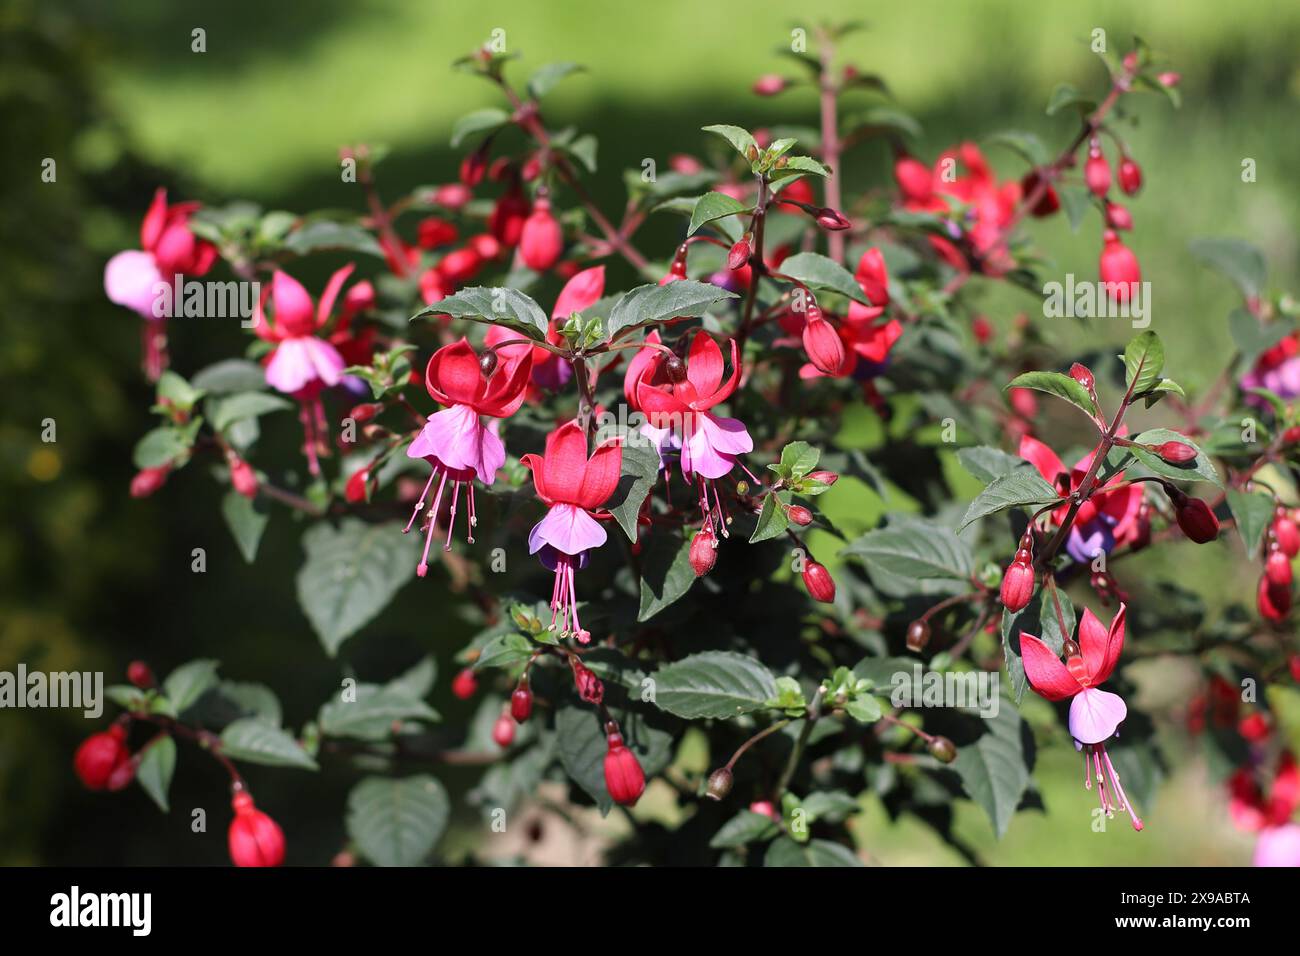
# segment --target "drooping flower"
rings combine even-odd
[[[1238,828],[1258,833],[1252,865],[1259,867],[1300,867],[1300,826],[1291,820],[1300,799],[1300,771],[1291,753],[1285,751],[1281,756],[1269,793],[1265,796],[1251,769],[1241,768],[1229,780],[1231,818]]]
[[[724,381],[725,366],[721,349],[707,333],[701,330],[693,338],[684,372],[678,381],[667,380],[658,385],[657,367],[664,364],[666,370],[672,359],[657,348],[636,382],[637,403],[649,420],[642,430],[661,450],[680,441],[680,468],[688,482],[697,483],[705,525],[713,526],[715,532],[727,536],[725,511],[713,482],[729,474],[738,461],[737,456],[753,450],[752,439],[741,420],[716,415],[710,410],[732,395],[739,383],[741,369],[737,342],[731,341],[731,375]],[[713,492],[713,505],[708,501],[711,488]]]
[[[1263,388],[1275,393],[1284,400],[1290,400],[1300,396],[1300,335],[1294,333],[1287,336],[1261,354],[1250,371],[1241,378],[1241,386],[1244,390]],[[1262,408],[1268,404],[1262,397],[1248,393],[1245,401]]]
[[[232,803],[235,814],[228,832],[228,844],[232,862],[239,867],[275,867],[282,865],[285,854],[285,839],[282,829],[270,816],[257,809],[250,794],[241,791],[235,794]]]
[[[1140,485],[1107,488],[1121,484],[1124,475],[1120,473],[1113,477],[1080,506],[1066,543],[1066,551],[1079,563],[1091,562],[1101,552],[1109,554],[1115,547],[1135,542],[1141,533],[1140,511],[1143,501],[1143,491]],[[1020,456],[1033,464],[1043,478],[1065,496],[1079,488],[1092,462],[1092,452],[1079,460],[1071,469],[1067,469],[1053,450],[1041,441],[1027,435],[1022,437],[1019,449]],[[1051,520],[1058,525],[1064,518],[1069,505],[1062,505],[1052,513]]]
[[[119,790],[126,786],[133,777],[130,753],[126,743],[126,730],[120,725],[115,724],[106,731],[93,734],[81,743],[74,756],[74,770],[84,786],[91,790]]]
[[[105,266],[104,284],[107,297],[115,303],[131,309],[147,321],[143,329],[144,368],[149,381],[156,381],[167,364],[165,322],[166,316],[158,314],[154,307],[156,299],[155,287],[160,282],[171,283],[176,275],[199,277],[209,271],[216,259],[217,249],[213,244],[197,237],[189,229],[189,221],[201,205],[195,201],[169,205],[165,188],[159,187],[141,225],[141,249],[120,252],[111,258]]]
[[[328,427],[320,397],[323,388],[335,386],[342,381],[345,362],[337,347],[316,334],[327,322],[344,284],[354,267],[350,264],[335,272],[329,279],[318,303],[314,305],[310,296],[299,282],[279,269],[274,273],[270,287],[264,291],[254,311],[254,329],[257,336],[275,345],[266,362],[265,377],[270,386],[299,400],[305,439],[304,448],[311,474],[319,474],[319,454],[329,453],[325,433]],[[268,303],[273,307],[270,312],[265,311]]]
[[[1085,786],[1090,790],[1095,773],[1101,809],[1109,816],[1118,810],[1128,810],[1135,830],[1142,830],[1143,824],[1125,793],[1104,746],[1106,740],[1113,736],[1127,715],[1127,705],[1119,695],[1098,689],[1112,675],[1122,651],[1125,634],[1126,605],[1122,604],[1107,629],[1088,608],[1083,612],[1078,629],[1078,641],[1065,663],[1038,637],[1024,633],[1020,635],[1021,654],[1026,676],[1036,692],[1051,702],[1070,699],[1069,730],[1085,757]]]
[[[403,533],[408,532],[423,509],[434,480],[438,479],[438,489],[425,517],[426,542],[417,572],[422,578],[427,572],[428,554],[443,494],[449,480],[453,484],[445,550],[449,550],[461,485],[467,486],[469,518],[468,543],[473,543],[473,530],[476,524],[473,481],[476,476],[485,486],[493,483],[506,458],[504,446],[496,432],[496,425],[483,425],[480,415],[500,419],[514,414],[523,403],[525,385],[531,370],[531,352],[516,362],[505,364],[486,377],[477,355],[464,337],[436,351],[426,367],[425,382],[427,391],[444,409],[432,415],[407,450],[408,458],[423,458],[434,467]]]
[[[575,421],[570,421],[548,434],[544,455],[526,454],[520,461],[531,470],[537,495],[549,507],[546,515],[532,529],[529,536],[529,554],[538,554],[544,565],[555,572],[551,606],[553,613],[551,627],[573,635],[584,644],[591,636],[581,626],[578,616],[574,571],[586,565],[588,552],[603,545],[607,539],[606,531],[591,513],[604,505],[618,484],[622,465],[622,448],[619,439],[611,439],[600,444],[588,459],[586,431]]]

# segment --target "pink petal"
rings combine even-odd
[[[323,326],[331,313],[334,303],[346,280],[355,268],[354,264],[348,264],[331,275],[319,302],[317,312],[317,327]]]
[[[1107,647],[1109,640],[1108,630],[1093,613],[1090,609],[1085,608],[1081,617],[1078,629],[1078,641],[1089,679],[1093,685],[1103,682],[1097,676],[1103,668],[1107,657]]]
[[[296,338],[285,340],[276,347],[265,370],[267,384],[283,393],[294,394],[316,379],[316,376],[310,354],[304,346],[304,339]]]
[[[277,327],[290,334],[297,335],[305,335],[314,330],[314,320],[312,300],[306,290],[298,281],[281,270],[277,270],[272,277],[272,299],[275,309],[274,321]]]
[[[470,407],[457,405],[437,413],[429,418],[421,432],[408,448],[407,455],[412,458],[435,458],[449,469],[460,471],[473,470],[485,485],[493,484],[497,471],[504,465],[506,456],[504,446],[499,437],[481,423],[476,413]]]
[[[602,507],[613,493],[620,479],[622,462],[622,448],[617,439],[601,443],[585,466],[584,476],[580,490],[578,503],[582,508],[590,510]]]
[[[328,342],[314,337],[307,337],[300,340],[317,379],[331,387],[338,384],[343,379],[343,370],[347,364],[335,346]]]
[[[1019,449],[1019,455],[1032,463],[1046,481],[1055,487],[1058,476],[1062,474],[1068,473],[1062,461],[1051,448],[1031,436],[1026,435],[1022,437]]]
[[[156,299],[155,286],[164,281],[151,254],[137,250],[119,252],[109,260],[105,267],[104,284],[106,295],[114,303],[131,309],[147,319],[160,318],[153,314],[153,305]]]
[[[605,266],[599,265],[582,271],[574,275],[565,285],[557,298],[552,317],[558,319],[567,319],[571,313],[583,311],[599,300],[604,291],[605,281]]]
[[[1287,824],[1283,826],[1267,828],[1261,831],[1256,846],[1252,865],[1258,867],[1300,867],[1300,824]]]
[[[561,503],[552,506],[544,517],[531,531],[529,537],[529,553],[534,554],[547,544],[561,552],[574,557],[585,551],[602,546],[607,540],[606,532],[597,521],[575,505]]]
[[[687,378],[700,396],[706,398],[713,395],[721,384],[724,365],[721,351],[716,343],[704,330],[696,333],[690,348],[687,369]]]
[[[581,426],[575,421],[569,421],[548,435],[544,457],[545,485],[552,500],[574,504],[578,503],[587,465],[587,438]]]
[[[1094,744],[1101,743],[1113,736],[1119,725],[1127,716],[1127,707],[1122,698],[1115,694],[1094,688],[1088,688],[1079,692],[1071,702],[1069,717],[1069,727],[1071,735],[1082,744]]]

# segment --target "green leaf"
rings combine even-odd
[[[1020,647],[1020,634],[1025,633],[1040,637],[1050,648],[1059,653],[1065,636],[1057,616],[1055,603],[1044,589],[1038,588],[1029,605],[1020,611],[1013,613],[1003,609],[1001,624],[1002,643],[1007,674],[1013,698],[1019,705],[1029,685],[1024,669]],[[1061,615],[1065,620],[1065,630],[1073,631],[1075,620],[1073,608],[1067,596],[1058,589],[1056,593],[1061,603]]]
[[[1020,457],[1012,455],[990,446],[976,446],[957,450],[957,457],[960,464],[974,477],[987,484],[995,479],[1032,468],[1032,464]]]
[[[969,578],[973,569],[973,557],[969,547],[950,530],[938,524],[921,519],[894,516],[889,526],[866,533],[841,550],[841,554],[857,557],[869,566],[875,566],[888,573],[916,578]]]
[[[974,743],[961,747],[951,767],[958,775],[966,792],[988,815],[999,838],[1004,834],[1030,780],[1021,719],[1014,707],[999,707],[997,715],[984,721],[987,729]]]
[[[687,235],[692,235],[702,226],[717,219],[750,212],[750,207],[723,193],[710,192],[703,195],[697,200],[693,209]]]
[[[1131,439],[1136,443],[1158,447],[1168,441],[1177,441],[1188,445],[1196,450],[1196,458],[1184,464],[1170,464],[1159,456],[1140,447],[1125,446],[1143,466],[1160,476],[1185,481],[1206,480],[1222,488],[1222,483],[1213,463],[1197,444],[1178,432],[1163,428],[1156,428],[1144,432]]]
[[[1201,238],[1188,241],[1188,247],[1193,257],[1215,269],[1235,283],[1245,297],[1259,296],[1264,292],[1267,281],[1267,263],[1260,249],[1246,241],[1232,238]]]
[[[293,403],[279,395],[266,392],[249,391],[209,399],[206,406],[208,416],[214,429],[222,433],[235,422],[277,411],[293,409]]]
[[[1126,387],[1131,387],[1133,396],[1139,395],[1155,386],[1159,382],[1165,359],[1164,347],[1157,334],[1148,330],[1137,334],[1126,346],[1123,358],[1126,371]]]
[[[535,99],[541,99],[562,80],[575,73],[585,72],[585,67],[573,62],[557,62],[544,65],[534,72],[528,81],[527,88],[531,97]]]
[[[783,275],[787,275],[816,290],[836,292],[863,304],[872,305],[852,274],[842,266],[826,256],[812,252],[801,252],[791,256],[783,261],[779,270]]]
[[[510,115],[502,109],[489,107],[473,111],[457,119],[453,126],[450,145],[454,149],[459,147],[468,137],[493,132],[510,122]]]
[[[1229,315],[1228,322],[1229,331],[1234,343],[1242,354],[1242,366],[1253,366],[1261,354],[1274,346],[1295,329],[1290,322],[1276,321],[1263,323],[1246,308],[1237,308]]]
[[[1060,500],[1060,494],[1034,470],[1019,469],[1014,472],[994,479],[976,498],[968,508],[957,530],[963,530],[975,521],[987,516],[1010,508],[1046,505]]]
[[[379,866],[414,866],[420,864],[434,848],[446,829],[450,813],[450,800],[441,783],[432,776],[423,774],[404,778],[368,777],[359,782],[348,795],[346,826],[349,837],[368,860]]]
[[[245,561],[250,564],[254,562],[262,536],[270,516],[270,509],[263,498],[249,499],[231,488],[223,498],[221,509],[222,515],[235,540],[237,546]]]
[[[715,303],[737,296],[719,287],[694,280],[682,279],[665,285],[649,284],[635,287],[620,298],[611,309],[606,326],[608,337],[611,341],[627,330],[676,318],[702,317]]]
[[[756,660],[734,652],[708,651],[693,655],[662,667],[654,673],[655,702],[658,707],[680,717],[689,719],[734,717],[764,708],[777,692],[775,679],[769,670]]]
[[[752,135],[742,128],[730,125],[711,125],[702,127],[703,131],[714,133],[726,139],[749,163],[750,159],[749,154],[751,149],[758,150],[757,145]]]
[[[1091,193],[1086,188],[1070,185],[1059,185],[1056,189],[1059,200],[1065,211],[1069,226],[1072,232],[1077,233],[1092,205]]]
[[[754,529],[749,540],[751,544],[775,538],[783,534],[789,527],[788,509],[792,496],[788,490],[780,492],[769,492],[765,497]]]
[[[417,699],[423,699],[433,690],[437,674],[437,662],[432,656],[426,656],[408,670],[384,685],[383,689]]]
[[[227,757],[256,764],[317,770],[317,765],[292,736],[285,731],[259,718],[250,717],[239,719],[228,725],[221,734],[221,750]]]
[[[1047,166],[1051,159],[1045,146],[1036,135],[1025,131],[1009,130],[995,133],[985,138],[985,144],[989,146],[1000,145],[1008,148],[1019,154],[1031,165],[1035,167]]]
[[[336,527],[323,522],[309,529],[303,538],[306,561],[297,575],[298,600],[328,654],[332,657],[344,641],[377,615],[415,574],[416,556],[408,538],[402,535],[400,522],[369,524],[355,518],[345,518]]]
[[[1090,112],[1095,108],[1096,104],[1094,99],[1084,94],[1068,83],[1059,83],[1051,94],[1046,110],[1047,115],[1051,116],[1068,107],[1073,107],[1086,114]]]
[[[913,116],[891,107],[880,106],[871,108],[860,114],[855,114],[844,123],[844,132],[851,132],[860,130],[871,133],[893,131],[919,139],[923,134],[922,126]]]
[[[869,694],[863,694],[848,701],[844,707],[845,711],[859,723],[870,724],[880,720],[883,715],[879,702]]]
[[[1246,492],[1230,489],[1226,493],[1227,501],[1248,556],[1253,556],[1258,553],[1261,540],[1265,530],[1272,521],[1274,514],[1274,501],[1270,494],[1259,492]]]
[[[808,174],[818,175],[827,178],[831,173],[830,168],[814,158],[807,156],[791,156],[786,158],[785,165],[773,167],[768,174],[769,179],[775,183],[788,178]]]
[[[496,636],[484,645],[474,662],[473,669],[477,671],[487,668],[506,668],[525,662],[536,649],[527,638],[515,631]]]
[[[596,802],[603,815],[614,805],[605,784],[604,759],[608,749],[607,737],[599,715],[588,706],[567,705],[557,709],[555,721],[556,751],[565,773]],[[617,714],[626,744],[638,757],[647,778],[662,771],[672,759],[674,735],[662,726],[663,715],[653,714],[655,720],[635,709],[628,709]],[[607,705],[610,689],[607,685]]]
[[[133,452],[132,460],[135,467],[142,469],[182,463],[188,458],[192,441],[192,437],[188,431],[170,426],[161,426],[148,431],[137,443]]]
[[[736,848],[750,843],[769,840],[779,834],[779,830],[775,822],[769,816],[746,809],[741,811],[718,830],[709,842],[710,848],[717,849]]]
[[[1027,388],[1045,392],[1066,400],[1091,416],[1097,416],[1099,412],[1087,389],[1072,377],[1063,373],[1043,371],[1024,372],[1007,384],[1006,388]]]
[[[444,315],[504,326],[535,341],[544,341],[549,331],[549,320],[545,311],[529,296],[516,290],[502,287],[470,287],[462,290],[423,309],[412,317],[411,321],[434,315]]]
[[[177,748],[174,739],[169,735],[159,738],[147,745],[136,770],[135,778],[142,788],[164,813],[169,812],[169,791],[175,768]]]
[[[217,668],[220,662],[209,659],[196,659],[178,667],[163,681],[162,690],[178,714],[182,713],[195,703],[209,690],[218,684]]]
[[[618,484],[606,506],[630,541],[637,541],[637,525],[639,513],[657,478],[660,466],[659,454],[640,435],[636,440],[628,440],[623,447],[621,472]]]
[[[246,391],[255,391],[265,387],[265,370],[257,363],[242,359],[226,359],[206,367],[193,377],[193,385],[209,394],[223,394]]]
[[[317,221],[306,224],[289,235],[284,242],[284,248],[300,256],[322,250],[341,250],[364,253],[382,258],[384,253],[382,248],[371,234],[359,225],[324,221]]]
[[[813,471],[820,460],[820,450],[804,441],[794,441],[784,446],[780,460],[780,473],[783,477],[802,478]]]
[[[381,740],[391,736],[395,722],[433,722],[439,719],[437,712],[424,702],[399,691],[359,684],[355,689],[355,700],[344,700],[339,696],[325,704],[320,710],[319,721],[321,733],[333,737],[349,737],[366,740]]]
[[[646,621],[685,595],[697,578],[689,560],[690,541],[666,534],[660,534],[652,537],[644,555],[640,591],[640,605],[637,620],[641,622]]]
[[[864,865],[856,855],[842,845],[824,839],[814,839],[803,845],[790,837],[784,836],[771,843],[764,858],[764,867],[860,867]]]
[[[173,406],[188,412],[203,395],[203,391],[194,387],[181,376],[170,370],[162,372],[157,384],[157,396],[160,402],[165,400]]]

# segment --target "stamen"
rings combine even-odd
[[[413,525],[417,517],[425,505],[428,492],[431,485],[438,473],[435,469],[431,474],[416,504],[409,521],[403,530],[403,534],[408,533]]]
[[[1114,769],[1109,757],[1103,746],[1101,752],[1111,776],[1113,784],[1120,801],[1120,809],[1126,809],[1130,816],[1135,831],[1141,831],[1145,826],[1136,813],[1134,808],[1123,790],[1119,775]]]
[[[446,481],[446,472],[434,472],[441,475],[441,480],[434,501],[427,514],[428,522],[425,542],[420,563],[417,567],[417,575],[423,577],[427,574],[428,566],[428,557],[432,539],[436,525],[436,520],[438,508]]]
[[[451,540],[456,512],[461,481],[453,481],[453,496],[449,511],[449,516],[446,541],[444,545],[444,551],[451,551]]]
[[[467,488],[469,503],[469,527],[467,533],[467,543],[472,544],[474,543],[473,531],[477,523],[475,508],[473,480],[471,479],[467,484]]]
[[[729,537],[729,531],[727,527],[726,512],[722,504],[718,490],[715,482],[709,482],[713,489],[716,506],[719,517],[718,523],[723,537]]]

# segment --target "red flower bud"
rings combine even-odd
[[[528,201],[519,191],[513,190],[501,196],[497,201],[489,218],[489,231],[504,246],[512,248],[519,243],[523,227],[530,210]]]
[[[835,375],[844,367],[848,357],[843,341],[833,325],[823,318],[813,318],[814,313],[810,308],[809,318],[804,327],[802,335],[804,349],[811,363],[819,370],[830,375]]]
[[[353,407],[349,412],[347,417],[360,424],[368,422],[374,418],[381,412],[384,407],[382,403],[362,403]]]
[[[502,713],[495,722],[492,733],[493,740],[499,747],[506,748],[512,744],[515,738],[516,724],[509,713]]]
[[[531,213],[524,222],[519,242],[521,259],[528,268],[540,272],[550,269],[558,260],[563,249],[563,233],[559,223],[552,214],[550,202],[543,198],[537,200]]]
[[[1285,619],[1290,610],[1292,601],[1292,595],[1290,586],[1279,586],[1272,583],[1266,575],[1260,578],[1257,593],[1257,607],[1262,617],[1272,622],[1280,622]]]
[[[1263,714],[1259,712],[1254,712],[1241,720],[1238,725],[1238,730],[1241,736],[1248,741],[1257,743],[1266,739],[1270,731],[1269,723]]]
[[[229,827],[228,842],[232,862],[239,867],[274,867],[282,864],[285,856],[285,839],[280,826],[266,814],[256,809],[251,795],[242,791],[235,794],[232,805],[236,814]]]
[[[1078,362],[1072,364],[1069,373],[1071,377],[1085,388],[1091,392],[1095,384],[1095,378],[1090,369]]]
[[[1030,213],[1036,217],[1043,217],[1051,215],[1058,211],[1060,207],[1059,197],[1052,184],[1048,181],[1041,196],[1030,209]],[[1021,192],[1026,197],[1032,195],[1042,182],[1042,178],[1037,170],[1032,170],[1021,180]]]
[[[1106,231],[1104,238],[1104,243],[1099,264],[1099,273],[1102,282],[1106,284],[1106,292],[1110,298],[1120,303],[1128,301],[1134,285],[1141,281],[1141,274],[1137,256],[1111,231]]]
[[[365,502],[368,496],[368,488],[370,477],[370,471],[368,466],[359,469],[350,476],[345,485],[345,498],[348,503],[355,504]]]
[[[501,253],[501,244],[496,237],[488,233],[481,233],[470,237],[467,241],[468,246],[476,252],[483,261],[489,261],[497,259]]]
[[[981,345],[985,345],[992,339],[994,332],[992,323],[984,315],[977,315],[972,319],[971,326],[972,333],[977,343]]]
[[[1300,684],[1300,654],[1293,654],[1289,659],[1288,664],[1292,679]]]
[[[791,505],[787,511],[787,516],[790,522],[802,527],[808,525],[812,522],[813,518],[812,512],[806,507],[799,505]]]
[[[757,95],[767,97],[774,96],[782,92],[789,85],[787,80],[782,76],[774,74],[768,74],[760,77],[752,86],[752,91]]]
[[[458,230],[454,224],[437,217],[429,217],[422,220],[418,226],[418,245],[425,249],[435,249],[455,242],[458,237]]]
[[[230,476],[232,486],[237,493],[251,500],[256,497],[259,487],[259,481],[255,471],[246,461],[232,454],[230,458]]]
[[[1281,551],[1289,558],[1295,558],[1300,552],[1300,531],[1295,523],[1284,512],[1275,516],[1271,529]]]
[[[644,772],[635,754],[624,745],[623,738],[613,723],[607,736],[608,748],[604,761],[604,769],[606,786],[612,799],[620,805],[631,806],[637,802],[645,788],[645,779]]]
[[[603,684],[593,672],[575,659],[571,658],[571,667],[573,672],[576,688],[581,699],[585,702],[597,705],[603,701]]]
[[[473,669],[468,667],[461,670],[454,679],[451,686],[453,694],[459,699],[466,700],[472,697],[477,692],[477,678]]]
[[[439,262],[436,270],[447,285],[455,286],[464,283],[475,276],[483,264],[482,256],[472,247],[466,247],[449,252]]]
[[[828,470],[818,470],[809,474],[807,477],[828,486],[834,485],[838,480],[840,476],[836,473]]]
[[[678,248],[670,265],[670,271],[659,281],[661,286],[687,277],[687,263],[688,247],[687,243],[682,243]]]
[[[523,678],[511,695],[510,710],[511,715],[517,723],[522,724],[528,720],[531,714],[533,706],[533,695],[527,680]]]
[[[130,663],[127,669],[127,678],[130,683],[140,689],[150,689],[156,685],[156,679],[150,667],[145,662],[137,660]]]
[[[1162,72],[1157,77],[1158,82],[1163,86],[1167,88],[1172,88],[1177,86],[1181,79],[1181,74],[1174,72]]]
[[[1006,569],[1001,585],[1000,597],[1006,609],[1014,613],[1024,609],[1031,601],[1035,588],[1035,574],[1032,564],[1032,558],[1028,551],[1020,550],[1013,561]]]
[[[1130,231],[1133,227],[1133,221],[1130,211],[1123,206],[1109,201],[1106,205],[1106,220],[1109,227],[1116,230]]]
[[[708,574],[715,565],[717,556],[717,544],[716,537],[710,529],[706,528],[696,533],[692,539],[688,556],[692,567],[698,577]]]
[[[1195,460],[1197,456],[1196,449],[1184,442],[1172,440],[1164,443],[1154,448],[1155,453],[1165,461],[1172,464],[1183,464]]]
[[[748,261],[751,255],[751,249],[749,241],[745,238],[740,238],[731,248],[728,255],[728,268],[733,271],[742,268]]]
[[[1177,523],[1187,537],[1197,543],[1206,543],[1216,539],[1219,531],[1219,521],[1207,503],[1202,499],[1182,495],[1174,501]]]
[[[114,725],[106,731],[93,734],[81,743],[74,755],[74,770],[84,786],[91,790],[120,789],[130,778],[115,787],[110,787],[110,783],[118,783],[114,778],[124,765],[130,766],[131,758],[125,742],[126,731],[121,725]]]
[[[1104,197],[1110,188],[1112,178],[1110,166],[1099,146],[1093,145],[1090,149],[1084,168],[1084,179],[1089,190],[1099,197]]]
[[[836,586],[832,576],[825,566],[809,559],[802,574],[804,584],[810,596],[815,600],[822,603],[833,603],[835,598]]]
[[[1280,587],[1284,586],[1289,588],[1293,579],[1293,572],[1291,561],[1284,552],[1279,549],[1270,552],[1265,563],[1265,573],[1270,583]]]
[[[1141,168],[1138,163],[1125,156],[1121,161],[1118,173],[1118,178],[1121,190],[1127,195],[1134,195],[1140,190],[1143,181]]]
[[[1287,427],[1282,434],[1282,440],[1284,444],[1291,445],[1300,442],[1300,425]]]
[[[130,485],[130,495],[135,498],[142,498],[150,496],[163,486],[171,469],[169,465],[141,469],[133,478]]]
[[[924,649],[931,637],[931,629],[925,620],[918,619],[910,623],[906,633],[906,646],[910,651],[918,652]]]
[[[829,231],[843,231],[851,228],[852,223],[838,211],[824,206],[815,213],[815,220],[818,226]]]
[[[461,182],[465,187],[472,188],[478,185],[482,180],[487,169],[487,151],[488,143],[484,142],[483,146],[463,158],[459,170],[459,177]]]
[[[435,189],[431,197],[433,203],[440,205],[451,210],[456,210],[467,204],[472,197],[471,189],[460,183],[441,185]]]

